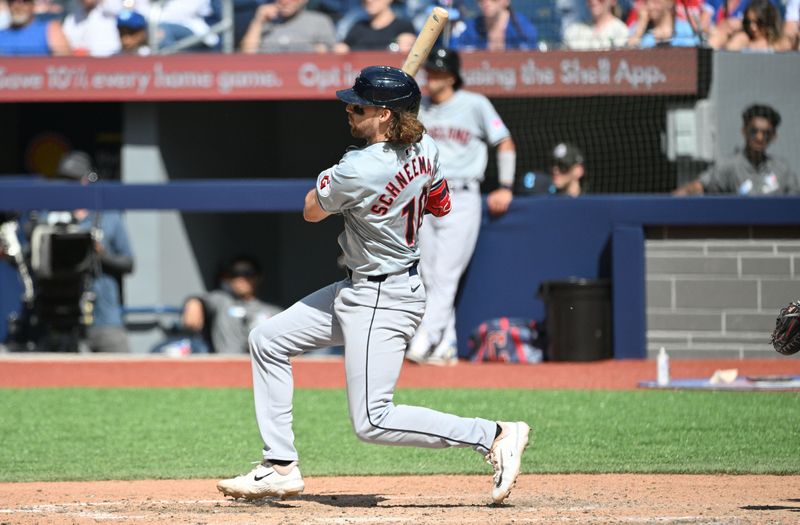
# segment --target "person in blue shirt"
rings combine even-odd
[[[510,0],[477,0],[482,15],[475,18],[466,20],[463,30],[458,34],[454,31],[451,47],[458,50],[488,50],[495,51],[516,49],[521,50],[537,49],[538,43],[538,31],[534,24],[523,15],[511,9]]]
[[[28,56],[67,55],[71,54],[70,46],[62,30],[60,22],[53,20],[42,20],[35,17],[33,0],[9,0],[10,27],[0,30],[0,55],[15,56]]]
[[[694,47],[700,45],[700,38],[690,23],[676,18],[674,13],[675,5],[675,0],[646,0],[646,6],[650,27],[641,38],[639,47],[643,48],[664,47]]]

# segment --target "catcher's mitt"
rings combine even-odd
[[[794,301],[787,306],[781,309],[776,321],[776,326],[772,334],[771,342],[777,352],[786,355],[791,355],[797,353],[800,349],[800,301]]]

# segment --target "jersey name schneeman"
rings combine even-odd
[[[403,165],[402,169],[395,174],[394,179],[386,184],[384,193],[378,197],[378,203],[371,207],[372,212],[381,215],[386,215],[398,196],[413,180],[421,175],[431,175],[432,169],[432,164],[430,159],[423,156],[413,157]]]
[[[416,233],[421,225],[430,187],[443,179],[439,163],[439,154],[435,142],[426,134],[420,142],[406,147],[395,147],[387,143],[378,143],[347,152],[338,164],[319,174],[316,187],[317,197],[322,208],[329,213],[342,213],[345,230],[339,237],[339,243],[343,251],[345,264],[348,268],[366,275],[378,275],[397,272],[409,267],[420,259]]]

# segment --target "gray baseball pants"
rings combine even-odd
[[[463,189],[464,183],[454,183],[451,189],[452,211],[444,217],[424,220],[419,232],[419,239],[421,256],[420,269],[426,286],[429,290],[426,309],[420,328],[427,336],[430,343],[436,345],[443,341],[456,343],[455,320],[455,299],[460,279],[471,259],[477,242],[481,220],[481,196],[478,183],[476,180]]]
[[[352,425],[358,438],[365,442],[434,448],[455,447],[471,447],[481,454],[487,453],[495,437],[496,423],[485,419],[460,417],[420,407],[393,404],[393,396],[408,342],[419,324],[425,310],[425,290],[419,275],[406,271],[388,276],[383,282],[374,282],[356,272],[351,278],[330,285],[311,294],[252,330],[249,338],[252,367],[256,417],[264,445],[263,458],[275,460],[298,460],[298,453],[294,446],[292,405],[293,391],[292,365],[289,358],[317,348],[344,344],[348,407]]]

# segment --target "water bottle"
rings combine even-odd
[[[657,357],[657,386],[668,386],[670,382],[669,357],[663,345],[659,350]]]

